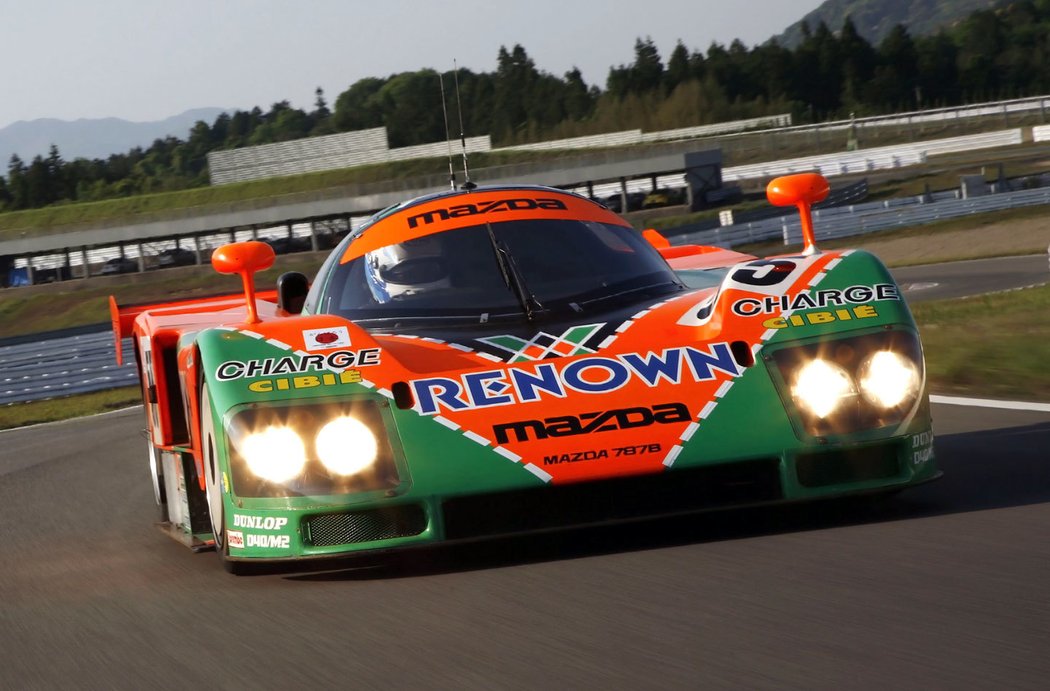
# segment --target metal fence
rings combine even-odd
[[[961,199],[951,192],[934,195],[931,200],[915,197],[851,205],[814,211],[814,227],[817,239],[841,238],[892,229],[920,226],[928,223],[971,215],[1033,206],[1050,204],[1050,188],[1039,188]],[[797,213],[786,213],[774,218],[676,235],[671,241],[675,244],[699,244],[732,247],[737,245],[781,240],[786,244],[801,244],[801,226]]]
[[[894,145],[864,150],[805,157],[726,168],[723,172],[723,181],[735,181],[758,178],[768,178],[800,171],[816,171],[829,176],[903,167],[925,162],[929,156],[935,155],[1009,146],[1023,143],[1023,134],[1020,128],[1008,130]]]
[[[99,391],[138,383],[132,344],[128,339],[123,342],[124,366],[118,367],[115,361],[112,331],[106,331],[0,346],[0,405]]]

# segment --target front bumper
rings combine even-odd
[[[671,515],[754,506],[782,504],[894,491],[938,478],[931,432],[924,428],[913,434],[875,443],[799,450],[761,457],[671,468],[661,473],[568,484],[455,495],[404,496],[341,506],[335,503],[293,509],[264,506],[268,500],[242,500],[229,519],[229,560],[255,562],[325,559],[432,544],[561,529]]]

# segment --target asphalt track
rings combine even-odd
[[[736,511],[428,551],[379,566],[311,575],[277,574],[235,578],[222,571],[213,553],[193,554],[151,527],[154,510],[145,463],[140,409],[0,434],[0,689],[102,688],[155,689],[217,688],[462,689],[892,688],[896,689],[1045,688],[1050,669],[1050,413],[935,404],[936,454],[946,477],[876,506],[839,502],[788,508]]]
[[[1047,254],[1039,254],[972,260],[898,268],[890,270],[909,302],[966,297],[1042,285],[1050,282],[1050,265]]]

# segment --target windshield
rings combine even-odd
[[[483,320],[504,316],[520,316],[562,311],[586,312],[620,304],[632,296],[643,297],[682,289],[680,282],[657,251],[632,228],[591,221],[532,219],[477,225],[439,233],[378,249],[335,268],[321,303],[321,311],[335,313],[357,321],[410,318],[467,318]]]
[[[700,289],[718,287],[723,282],[724,278],[728,275],[729,267],[718,267],[707,269],[680,269],[676,271],[679,278],[689,289]]]

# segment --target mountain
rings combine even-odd
[[[28,121],[19,121],[0,129],[0,174],[4,173],[11,155],[16,153],[28,164],[36,155],[47,156],[51,144],[56,144],[63,159],[68,161],[77,158],[105,158],[114,153],[126,153],[135,146],[147,147],[156,139],[172,135],[184,140],[196,121],[202,120],[211,125],[219,114],[228,110],[221,108],[200,108],[186,111],[178,115],[154,122],[132,122],[118,118],[82,119],[67,121],[47,118]]]
[[[814,30],[822,20],[833,33],[840,31],[846,17],[851,17],[859,33],[873,45],[878,45],[897,23],[904,25],[913,37],[932,34],[961,20],[977,10],[988,9],[1000,4],[1002,0],[826,0],[817,8],[775,38],[782,46],[794,48],[802,41],[802,23],[807,23]]]

